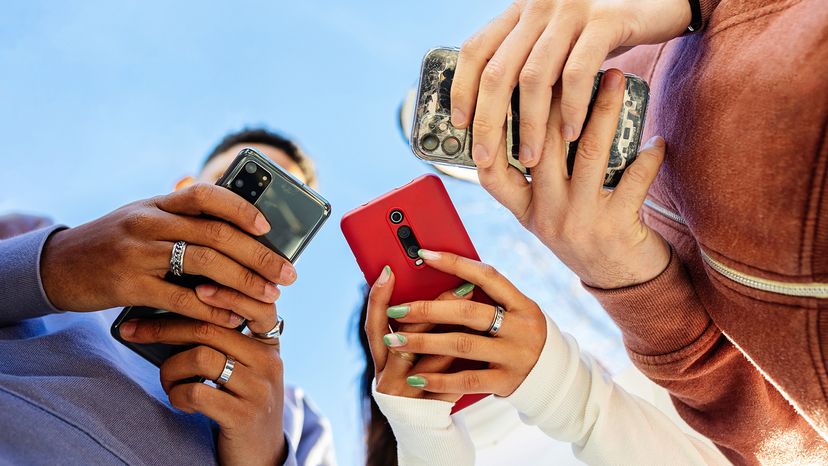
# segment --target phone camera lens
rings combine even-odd
[[[394,210],[390,213],[389,217],[391,222],[395,224],[398,224],[402,222],[404,217],[402,212],[399,210]]]
[[[256,197],[257,196],[257,192],[255,191],[251,191],[251,195],[252,197]]]
[[[253,162],[247,162],[244,167],[246,172],[252,174],[256,173],[256,172],[258,168],[257,164]]]
[[[415,244],[408,246],[406,250],[406,254],[411,258],[418,258],[418,256],[419,246]]]
[[[433,134],[427,134],[421,138],[421,145],[423,149],[430,152],[435,150],[439,145],[439,139]]]
[[[238,188],[242,188],[244,185],[244,181],[241,179],[236,179],[234,183],[234,185]]]
[[[442,145],[443,151],[448,155],[453,155],[459,152],[461,145],[460,141],[455,137],[452,136],[445,139]]]
[[[410,237],[411,235],[411,231],[410,227],[406,226],[403,226],[398,229],[397,233],[400,239],[406,239]]]

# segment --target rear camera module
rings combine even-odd
[[[411,231],[410,227],[406,226],[403,226],[398,229],[397,233],[400,239],[406,239],[410,237],[411,235]]]
[[[430,152],[436,150],[438,147],[440,142],[438,138],[433,134],[427,134],[422,137],[420,141],[421,147],[425,150]]]
[[[256,163],[252,162],[247,162],[244,168],[247,173],[254,174],[258,169],[258,167]]]
[[[244,181],[241,179],[239,178],[235,180],[234,185],[238,188],[242,188],[244,185]]]
[[[460,151],[461,145],[460,141],[455,137],[452,136],[445,139],[442,144],[443,151],[448,155],[453,155]]]
[[[390,221],[395,224],[398,224],[402,222],[404,218],[403,213],[399,210],[394,210],[390,213],[389,217]]]

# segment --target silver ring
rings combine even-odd
[[[170,271],[176,276],[181,276],[183,273],[183,266],[184,256],[187,244],[185,241],[178,241],[174,243],[170,260]]]
[[[266,332],[262,333],[251,332],[254,338],[262,340],[278,340],[282,334],[284,329],[284,319],[277,315],[277,321],[274,327],[270,330]]]
[[[500,305],[495,305],[495,311],[492,323],[487,333],[491,336],[495,336],[499,331],[502,326],[506,310]]]
[[[229,380],[232,375],[236,361],[233,357],[228,355],[223,369],[220,375],[214,382],[216,385],[221,386],[225,385]]]

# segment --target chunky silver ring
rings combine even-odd
[[[214,382],[216,385],[221,386],[225,385],[229,380],[232,375],[236,361],[233,357],[228,355],[223,369],[220,375]]]
[[[491,336],[495,336],[499,331],[502,326],[506,310],[500,305],[495,305],[495,311],[492,323],[487,333]]]
[[[284,319],[277,315],[277,321],[274,327],[270,330],[266,332],[262,333],[251,332],[254,338],[264,340],[278,340],[282,334],[284,329]]]
[[[170,271],[176,276],[181,276],[183,273],[183,266],[184,256],[187,244],[185,241],[178,241],[174,243],[170,260]]]

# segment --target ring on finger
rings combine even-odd
[[[400,351],[395,350],[389,347],[389,352],[399,358],[412,364],[415,364],[418,359],[418,355],[410,352]]]
[[[254,338],[260,340],[279,340],[283,332],[285,324],[283,319],[279,316],[277,316],[277,321],[274,327],[270,330],[266,332],[262,333],[251,332]]]
[[[180,276],[184,273],[183,268],[184,256],[187,245],[186,241],[178,241],[174,243],[171,255],[170,262],[170,271],[176,276]]]
[[[228,383],[231,376],[232,376],[235,365],[236,360],[231,356],[227,355],[225,364],[223,369],[219,377],[213,381],[217,386],[223,386]]]
[[[501,305],[494,305],[495,310],[492,322],[487,332],[490,336],[494,336],[498,333],[502,326],[506,310]]]

